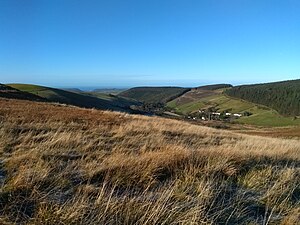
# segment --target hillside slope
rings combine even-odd
[[[137,100],[142,102],[149,103],[165,103],[181,95],[190,90],[189,88],[173,87],[135,87],[120,93],[119,96],[125,97]]]
[[[171,108],[176,110],[177,113],[186,114],[192,113],[204,107],[206,107],[205,101],[202,99],[205,99],[211,96],[215,96],[218,95],[223,92],[223,89],[218,89],[219,86],[212,85],[214,86],[206,86],[195,88],[193,88],[189,91],[167,103],[167,106]],[[211,106],[210,104],[209,107]]]
[[[21,91],[16,89],[9,86],[3,85],[5,84],[0,84],[0,97],[4,98],[15,99],[27,100],[36,101],[47,101],[47,99],[41,97],[30,93]]]
[[[281,114],[286,115],[292,116],[296,116],[300,115],[300,80],[291,80],[293,81],[288,81],[269,83],[261,84],[247,85],[237,86],[227,90],[225,93],[230,96],[243,99],[252,102],[264,105],[276,110]]]
[[[111,110],[126,111],[131,111],[130,106],[134,104],[139,104],[139,103],[115,96],[105,96],[101,97],[97,96],[87,95],[83,93],[77,93],[54,88],[47,87],[35,85],[25,84],[8,84],[10,87],[39,96],[52,102],[57,102],[76,106],[88,108],[107,109]]]
[[[300,153],[300,141],[247,136],[157,117],[147,117],[113,112],[66,107],[48,104],[25,101],[0,99],[0,224],[7,224],[150,224],[226,224],[260,224],[284,224],[295,225],[299,223],[300,186]]]
[[[253,115],[249,116],[244,116],[236,120],[235,119],[235,123],[239,123],[259,126],[270,127],[298,126],[300,125],[300,120],[296,120],[291,116],[286,116],[280,115],[277,111],[259,104],[247,101],[239,98],[235,98],[227,95],[223,93],[224,89],[211,90],[194,89],[177,98],[167,103],[168,109],[174,112],[179,114],[186,115],[192,114],[200,110],[204,110],[213,107],[219,112],[225,111],[233,113],[240,113],[249,112]]]

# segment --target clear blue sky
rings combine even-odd
[[[65,86],[84,86],[115,87],[143,85],[170,85],[193,86],[204,84],[226,82],[236,84],[300,78],[300,0],[294,0],[0,0],[0,82],[5,83],[12,82],[41,84],[60,87]]]

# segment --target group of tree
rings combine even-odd
[[[281,114],[291,116],[296,116],[300,115],[300,80],[293,80],[289,81],[269,83],[253,85],[247,85],[237,86],[232,88],[225,91],[226,94],[230,96],[242,99],[259,104],[264,105],[276,110]]]
[[[233,86],[230,84],[212,84],[214,85],[209,85],[201,86],[194,89],[206,90],[213,91],[215,90],[229,88]]]

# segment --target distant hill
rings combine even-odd
[[[230,84],[212,84],[214,85],[209,85],[201,86],[194,89],[206,90],[211,91],[212,91],[220,89],[229,88],[234,87]]]
[[[247,85],[237,86],[227,90],[224,92],[228,95],[236,98],[240,98],[248,101],[267,106],[276,110],[281,114],[284,115],[296,116],[300,115],[300,80],[290,80],[292,81],[287,81],[268,83],[261,84]]]
[[[21,91],[9,86],[2,84],[0,84],[0,97],[14,99],[28,100],[35,101],[47,101],[47,99],[41,97],[33,94],[31,93]]]
[[[77,88],[64,88],[61,90],[70,91],[68,92],[82,93],[83,91],[81,89]]]
[[[118,94],[127,90],[128,89],[122,88],[101,88],[103,89],[100,88],[96,89],[95,89],[89,92],[95,93],[99,93],[114,94]]]
[[[131,101],[121,98],[122,97],[106,96],[100,97],[83,94],[59,89],[42,86],[26,84],[8,84],[8,86],[21,91],[38,96],[51,102],[55,102],[67,104],[81,107],[90,108],[105,109],[123,111],[127,111],[125,112],[131,111],[130,106],[132,104],[139,104],[136,102]]]
[[[118,96],[120,96],[137,100],[142,102],[149,103],[165,103],[174,99],[180,96],[190,90],[192,90],[190,88],[172,87],[135,87],[120,93]]]

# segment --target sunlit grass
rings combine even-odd
[[[155,117],[148,117],[95,110],[89,110],[50,104],[0,99],[0,113],[1,117],[0,130],[0,172],[1,176],[0,189],[0,223],[5,224],[170,224],[297,224],[299,220],[300,196],[300,142],[296,140],[287,140],[240,135],[227,131],[217,130],[172,120]]]

